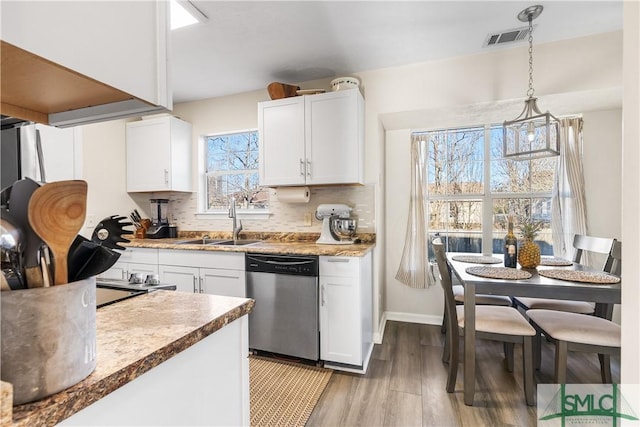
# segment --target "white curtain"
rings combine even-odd
[[[582,118],[567,118],[560,120],[560,153],[552,195],[552,219],[551,223],[553,242],[554,256],[571,259],[574,251],[572,243],[575,234],[587,234],[586,205],[582,159],[582,132],[583,122]]]
[[[407,226],[404,249],[396,277],[402,283],[413,288],[426,288],[434,283],[433,277],[429,272],[427,224],[426,219],[426,185],[425,176],[426,172],[427,144],[420,141],[425,136],[413,135],[411,145],[411,188]]]

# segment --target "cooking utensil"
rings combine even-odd
[[[10,210],[11,214],[16,220],[24,235],[24,273],[25,279],[29,288],[43,287],[43,280],[42,271],[40,267],[40,249],[43,243],[39,236],[35,233],[28,220],[28,211],[29,201],[34,191],[40,187],[38,183],[28,178],[14,182],[9,201]]]
[[[127,243],[131,241],[121,236],[124,234],[131,234],[131,231],[124,228],[125,227],[133,225],[131,222],[122,222],[126,217],[113,215],[102,220],[93,231],[91,240],[97,244],[105,246],[111,249],[116,249],[125,250],[126,248],[117,243]]]
[[[137,210],[138,209],[134,209],[135,217],[137,222],[140,222],[142,218],[141,216]]]
[[[300,90],[300,87],[278,82],[273,82],[268,85],[267,89],[270,96],[272,100],[285,98],[290,97],[297,96],[296,90]]]
[[[120,253],[112,250],[87,239],[82,236],[78,235],[74,240],[70,248],[68,261],[69,281],[75,281],[82,280],[100,274],[110,268],[120,258]]]
[[[15,225],[16,222],[11,213],[4,208],[0,208],[0,256],[2,261],[3,267],[7,274],[7,279],[12,289],[22,289],[24,286],[24,281],[22,277],[22,250],[24,238],[22,234],[22,230]],[[17,281],[15,284],[11,281],[9,275]]]
[[[54,285],[60,285],[68,282],[68,268],[67,261],[69,249],[77,234],[81,229],[84,223],[86,215],[87,183],[81,180],[71,180],[48,183],[35,190],[30,200],[28,213],[29,221],[33,229],[48,246],[54,258]]]

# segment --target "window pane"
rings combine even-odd
[[[553,187],[555,172],[558,159],[557,157],[552,157],[550,158],[546,158],[534,160],[531,161],[531,192],[552,192]]]
[[[446,135],[444,131],[439,131],[435,132],[430,132],[428,142],[428,165],[427,163],[429,186],[428,190],[429,194],[440,195],[446,194],[446,185],[447,181],[446,168]]]
[[[231,197],[235,197],[239,207],[243,209],[268,209],[268,190],[259,187],[258,163],[259,159],[258,140],[258,133],[254,131],[224,135],[211,136],[206,138],[206,184],[207,188],[206,197],[206,204],[207,210],[224,210],[228,208]]]
[[[432,234],[437,233],[445,238],[447,242],[447,250],[451,251],[466,252],[482,252],[482,201],[478,200],[453,200],[451,201],[429,201],[429,232]]]
[[[498,193],[530,193],[530,165],[528,161],[502,160],[494,160],[491,165],[491,192]]]
[[[530,218],[544,223],[543,228],[538,234],[534,241],[540,245],[542,255],[552,255],[553,251],[552,247],[553,243],[551,233],[551,198],[525,198],[501,199],[494,199],[493,208],[493,228],[494,232],[493,251],[500,253],[502,250],[502,240],[507,233],[508,219],[508,214],[513,214],[515,218],[515,228],[516,234],[520,240],[518,229],[518,222],[525,218]]]

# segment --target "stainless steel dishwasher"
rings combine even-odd
[[[250,349],[282,354],[317,361],[319,361],[318,256],[288,256],[257,254],[248,253],[245,257],[247,297],[252,298],[257,302],[249,317],[249,345]]]

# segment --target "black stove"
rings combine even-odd
[[[98,308],[140,295],[158,290],[176,290],[176,284],[136,284],[121,280],[107,279],[97,279],[96,284],[96,306]]]

